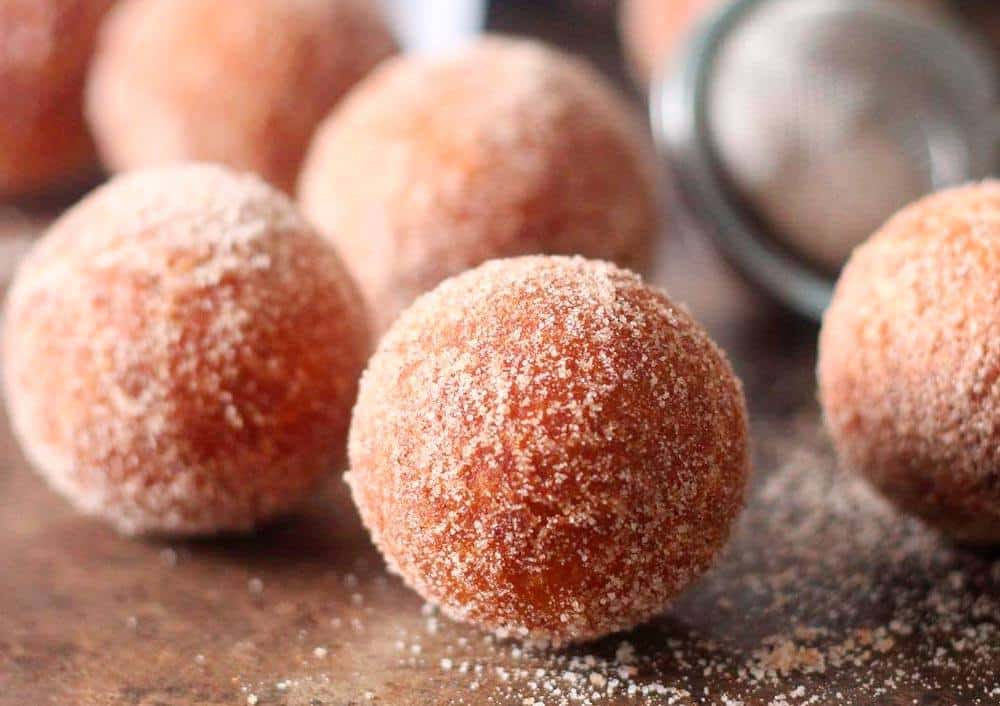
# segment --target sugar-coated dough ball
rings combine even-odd
[[[293,188],[305,149],[318,123],[349,88],[396,47],[375,0],[123,0],[104,25],[88,88],[88,112],[102,157],[110,168],[117,170],[188,160],[212,161],[255,172],[287,192]]]
[[[707,569],[720,549],[741,506],[748,469],[747,421],[741,387],[721,351],[683,309],[631,273],[606,263],[577,258],[536,256],[492,261],[445,282],[407,309],[383,338],[362,379],[350,433],[350,485],[364,521],[392,570],[447,614],[499,632],[559,643],[591,639],[635,625],[661,612],[669,600]]]
[[[904,209],[853,254],[840,279],[821,331],[818,378],[827,424],[843,463],[863,474],[895,504],[961,541],[978,544],[1000,544],[1000,181],[993,180],[936,193]]]
[[[644,85],[665,69],[666,62],[700,15],[720,0],[623,0],[620,7],[620,28],[622,40],[636,79]]]
[[[300,185],[300,201],[306,214],[338,247],[370,302],[377,329],[382,332],[415,297],[448,277],[493,258],[532,254],[581,254],[644,270],[650,258],[651,244],[660,227],[656,170],[640,119],[598,74],[582,62],[532,41],[488,37],[445,57],[404,57],[386,63],[360,84],[321,127],[307,157]]]
[[[366,321],[358,292],[335,252],[305,222],[285,197],[255,177],[209,166],[179,166],[137,172],[117,178],[83,200],[53,225],[18,271],[7,303],[4,354],[7,401],[13,426],[28,456],[52,485],[85,512],[104,517],[122,531],[189,534],[245,529],[291,509],[343,460],[350,411],[368,348]]]
[[[0,0],[0,197],[20,195],[53,186],[78,176],[94,162],[93,146],[83,117],[83,89],[87,66],[92,53],[99,22],[114,0]]]

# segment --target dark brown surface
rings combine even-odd
[[[756,704],[998,704],[1000,696],[1000,557],[957,550],[916,524],[900,517],[837,469],[819,421],[813,378],[815,327],[780,314],[742,285],[698,238],[674,232],[655,279],[691,308],[729,353],[747,388],[753,422],[756,471],[747,509],[719,567],[650,626],[559,654],[500,641],[437,617],[381,566],[338,479],[301,515],[250,537],[177,543],[124,540],[96,521],[78,516],[28,468],[4,421],[0,419],[0,705],[159,706],[238,704],[327,706],[345,704],[705,703]],[[21,238],[53,209],[33,203],[28,221],[0,212],[3,258],[12,259]],[[527,4],[511,4],[494,23],[510,29]],[[567,35],[551,17],[540,25],[555,36]],[[591,26],[576,26],[570,34],[590,40]]]
[[[384,571],[338,481],[305,513],[252,537],[178,543],[125,540],[98,522],[78,516],[30,471],[5,426],[0,439],[0,704],[142,705],[217,704],[327,704],[369,703],[422,704],[561,703],[573,688],[597,703],[721,703],[722,696],[762,705],[785,693],[788,703],[1000,703],[999,560],[953,549],[913,522],[902,520],[835,471],[813,399],[813,328],[775,312],[738,284],[698,240],[675,236],[657,279],[690,305],[730,353],[747,386],[754,423],[756,478],[748,510],[721,566],[650,627],[570,652],[526,651],[424,613],[419,599]],[[621,666],[613,657],[623,639],[638,652],[637,673],[606,693]],[[865,648],[866,630],[893,642]],[[815,662],[811,647],[824,657],[823,673],[809,673]]]

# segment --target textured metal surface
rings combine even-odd
[[[737,265],[767,291],[795,310],[817,319],[828,302],[835,274],[851,250],[903,204],[938,188],[988,176],[996,167],[996,77],[987,52],[943,16],[915,10],[911,3],[863,0],[740,0],[726,4],[697,31],[652,95],[653,123],[692,210]]]

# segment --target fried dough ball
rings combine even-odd
[[[718,0],[622,0],[619,23],[622,40],[636,80],[645,86],[663,69],[666,62],[684,35],[701,15]]]
[[[377,331],[382,332],[415,297],[444,279],[493,258],[532,254],[576,254],[610,260],[642,271],[649,264],[652,240],[661,228],[656,170],[640,121],[606,82],[584,63],[532,41],[488,38],[446,57],[404,57],[386,63],[361,84],[319,129],[306,161],[300,185],[300,202],[306,215],[336,244],[371,303]]]
[[[104,162],[114,171],[188,160],[214,161],[257,173],[286,192],[293,188],[305,149],[316,126],[344,94],[377,63],[395,51],[394,41],[373,0],[123,0],[110,16],[102,33],[87,92],[87,109]]]
[[[246,529],[292,509],[342,460],[351,406],[368,348],[366,319],[358,292],[333,249],[304,222],[289,200],[257,178],[210,166],[180,166],[141,171],[117,178],[83,200],[53,225],[18,271],[7,303],[4,354],[7,401],[14,428],[26,453],[49,482],[83,512],[103,517],[123,532],[189,534]]]
[[[99,22],[114,0],[0,0],[0,197],[23,195],[65,182],[81,175],[95,161],[93,147],[83,116],[83,89],[87,66],[92,53]]]
[[[993,180],[936,193],[902,210],[852,256],[839,281],[821,331],[818,373],[821,399],[829,429],[843,464],[863,474],[892,502],[963,543],[1000,544],[1000,181]]]
[[[742,389],[724,356],[687,312],[633,274],[606,263],[577,258],[533,256],[490,262],[443,283],[404,312],[382,340],[363,377],[350,432],[348,481],[363,519],[392,570],[451,617],[507,634],[560,644],[594,638],[639,624],[663,610],[668,601],[711,565],[741,507],[748,472],[747,425]]]

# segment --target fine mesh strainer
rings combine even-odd
[[[988,57],[972,39],[942,19],[895,3],[872,0],[741,0],[726,6],[697,32],[664,79],[652,91],[653,122],[684,200],[697,220],[711,232],[736,265],[775,296],[805,315],[817,318],[828,303],[835,274],[853,248],[902,205],[939,188],[988,176],[997,169],[996,75]]]

